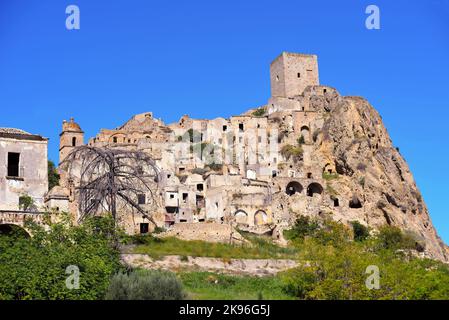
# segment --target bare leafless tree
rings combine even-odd
[[[77,182],[76,189],[78,196],[80,220],[88,216],[92,216],[103,210],[111,213],[115,222],[117,218],[117,210],[129,208],[136,210],[156,226],[152,214],[143,209],[138,199],[145,194],[146,204],[155,207],[157,206],[158,192],[158,186],[160,179],[160,172],[152,158],[144,152],[112,148],[102,148],[87,146],[82,146],[74,148],[61,165],[70,177],[74,177]]]

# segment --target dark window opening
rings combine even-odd
[[[307,173],[307,178],[310,179],[312,178],[312,173]]]
[[[72,140],[72,147],[75,147],[76,145],[76,137],[73,137]]]
[[[175,195],[174,194],[170,194],[170,199],[174,199],[175,197]]]
[[[340,199],[337,198],[333,199],[334,207],[339,207],[339,200]]]
[[[180,167],[179,170],[180,173],[185,171],[185,168],[184,167]]]
[[[183,193],[182,196],[183,201],[186,201],[188,197],[188,193]]]
[[[188,221],[185,219],[180,219],[179,221],[182,223],[186,223]]]
[[[202,208],[206,206],[205,205],[204,197],[199,195],[196,195],[196,205],[198,208]]]
[[[146,202],[146,198],[145,194],[140,194],[136,197],[138,197],[138,204],[141,205],[145,204]]]
[[[286,188],[286,194],[290,196],[294,195],[296,193],[301,193],[303,189],[302,185],[299,182],[293,181],[289,183]]]
[[[272,176],[273,178],[277,176],[277,171],[275,170],[272,171]]]
[[[167,178],[168,180],[171,176],[171,174],[167,174]]]
[[[227,129],[227,125],[223,125],[223,131],[226,131]]]
[[[324,95],[327,91],[327,89],[323,89],[323,90]]]
[[[197,184],[197,190],[199,191],[203,191],[204,189],[204,188],[203,184]]]
[[[140,223],[140,234],[147,234],[149,231],[149,223]]]
[[[239,130],[242,131],[244,130],[244,125],[245,124],[241,123],[239,125]]]
[[[139,175],[143,175],[144,173],[143,167],[142,166],[138,166],[136,169],[136,170]]]
[[[316,183],[312,183],[308,186],[307,191],[307,196],[312,197],[313,197],[314,194],[322,194],[323,190],[322,186],[320,184]]]
[[[200,222],[204,222],[206,220],[203,218],[198,220]]]
[[[8,176],[11,177],[19,177],[19,167],[20,157],[20,153],[15,153],[11,152],[9,153],[8,154]]]
[[[353,196],[349,203],[349,207],[352,208],[356,209],[360,208],[364,207],[363,206],[360,200],[355,196]]]
[[[113,137],[113,143],[117,143],[117,137]]]
[[[166,207],[166,212],[170,214],[173,214],[178,212],[178,207]]]
[[[297,73],[297,77],[300,78],[300,73]]]

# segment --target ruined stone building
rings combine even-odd
[[[281,237],[280,229],[290,226],[298,215],[329,217],[345,223],[355,220],[375,228],[384,224],[396,225],[413,233],[425,242],[431,255],[440,259],[446,259],[446,249],[433,228],[428,212],[406,162],[394,147],[378,113],[364,98],[341,96],[336,89],[319,84],[317,56],[284,52],[272,62],[270,67],[271,97],[266,104],[230,118],[218,118],[211,120],[193,119],[185,115],[176,123],[166,125],[150,112],[136,115],[117,129],[102,129],[96,136],[89,139],[86,144],[93,147],[139,150],[146,152],[155,160],[160,171],[159,195],[162,203],[153,213],[159,225],[168,228],[178,225],[193,223],[204,224],[228,224],[244,230],[261,233],[272,230],[274,237]],[[76,147],[84,144],[84,134],[80,126],[72,120],[63,123],[60,142],[60,162]],[[67,208],[76,215],[76,179],[62,173],[62,187],[50,192],[59,208]],[[136,212],[123,213],[123,225],[129,233],[146,233],[149,229],[149,222]],[[148,195],[143,194],[135,200],[144,207]]]
[[[19,198],[22,196],[30,196],[37,207],[44,205],[44,197],[48,190],[47,167],[47,147],[48,139],[41,137],[41,136],[28,133],[22,130],[10,128],[0,128],[0,159],[2,159],[2,164],[0,167],[0,210],[8,210],[15,211],[19,210]]]

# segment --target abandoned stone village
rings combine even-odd
[[[229,118],[217,118],[212,120],[194,119],[185,114],[178,122],[167,125],[150,112],[136,115],[118,128],[101,130],[96,136],[87,140],[80,124],[73,119],[63,122],[60,134],[59,161],[60,185],[48,190],[47,171],[47,138],[17,129],[0,128],[0,159],[5,162],[0,167],[0,225],[22,225],[27,216],[38,222],[42,220],[42,212],[69,212],[75,222],[81,222],[86,207],[93,208],[96,215],[110,210],[102,199],[89,197],[89,205],[80,203],[88,199],[79,191],[89,183],[81,177],[87,165],[81,157],[72,157],[76,150],[106,150],[135,151],[145,154],[154,161],[152,169],[155,187],[147,189],[138,188],[124,198],[137,205],[130,206],[118,199],[117,220],[128,234],[148,233],[156,226],[165,229],[164,233],[186,239],[197,239],[209,241],[243,241],[236,230],[242,230],[259,234],[270,234],[276,242],[283,243],[282,231],[291,226],[299,215],[334,219],[346,223],[355,220],[374,229],[385,224],[395,225],[412,233],[425,244],[425,255],[448,262],[449,251],[437,235],[430,219],[428,211],[407,164],[393,144],[378,112],[362,97],[342,96],[334,88],[319,84],[318,61],[316,55],[283,52],[270,64],[271,97],[266,104]],[[33,198],[33,205],[25,210],[18,204],[24,195]]]

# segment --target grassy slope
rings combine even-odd
[[[175,238],[166,238],[162,239],[146,236],[139,239],[142,243],[133,248],[133,253],[147,254],[154,258],[159,258],[165,255],[175,255],[200,257],[211,257],[227,259],[296,259],[298,254],[297,249],[292,247],[284,248],[277,246],[268,238],[243,233],[244,236],[252,245],[235,245],[219,243],[210,243],[202,241],[185,241]],[[239,276],[225,275],[208,272],[179,272],[178,274],[188,295],[188,299],[199,300],[230,300],[234,299],[245,300],[256,299],[277,300],[294,299],[282,290],[282,285],[279,277],[273,276],[261,277]]]
[[[188,294],[188,299],[201,300],[230,300],[234,299],[243,300],[257,299],[272,300],[281,300],[294,299],[283,291],[281,283],[278,277],[245,277],[222,275],[206,272],[189,272],[178,274],[182,281],[185,289]]]
[[[247,236],[253,245],[235,245],[220,243],[212,243],[201,241],[186,241],[175,238],[167,238],[159,239],[148,236],[141,241],[145,244],[139,244],[133,249],[133,253],[147,254],[155,258],[167,255],[175,255],[201,257],[210,257],[228,259],[295,259],[297,256],[297,250],[293,248],[282,248],[265,239],[258,237],[253,237]]]

